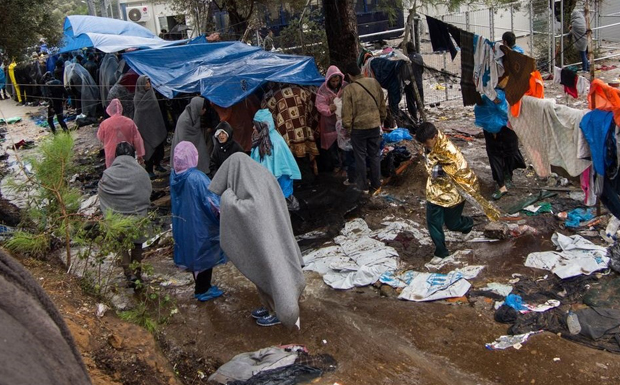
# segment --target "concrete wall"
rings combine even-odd
[[[160,21],[160,17],[174,16],[178,14],[171,10],[169,6],[166,3],[149,1],[125,1],[121,0],[119,3],[121,10],[121,15],[124,20],[130,21],[127,16],[128,9],[135,7],[140,7],[144,6],[148,7],[151,18],[144,22],[137,23],[147,28],[158,35],[162,28],[166,28],[166,25],[162,25]]]
[[[601,8],[600,27],[604,27],[602,26],[618,23],[620,23],[620,1],[616,0],[605,0],[602,5]],[[600,39],[604,40],[616,42],[620,42],[620,25],[601,29],[599,33]]]

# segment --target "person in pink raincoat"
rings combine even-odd
[[[356,178],[353,166],[348,167],[349,163],[352,165],[354,161],[351,154],[351,163],[347,161],[345,152],[338,148],[336,141],[338,136],[336,126],[337,121],[336,106],[333,100],[341,97],[344,88],[348,83],[344,80],[344,76],[337,66],[332,65],[328,69],[326,75],[324,84],[319,87],[316,97],[316,107],[320,114],[320,120],[319,124],[321,149],[326,150],[335,167],[335,172],[339,172],[343,165],[347,169],[348,179],[352,182]],[[352,174],[348,171],[351,170]]]
[[[145,155],[145,149],[143,140],[133,120],[122,115],[123,109],[121,103],[118,99],[112,99],[106,111],[110,117],[101,123],[97,133],[97,137],[104,146],[106,169],[112,164],[115,158],[115,153],[117,145],[122,142],[127,142],[135,148],[136,152],[136,156],[140,159]]]

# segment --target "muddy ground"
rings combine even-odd
[[[100,319],[95,314],[100,299],[83,293],[80,280],[65,274],[62,266],[52,258],[48,261],[22,260],[50,295],[60,309],[77,341],[96,384],[206,384],[208,375],[237,354],[279,344],[305,344],[311,353],[329,353],[338,361],[338,369],[314,382],[318,384],[541,384],[565,382],[571,384],[620,383],[620,361],[616,355],[582,346],[551,333],[533,336],[520,350],[490,351],[484,345],[506,333],[508,326],[494,321],[491,301],[472,295],[455,300],[419,303],[398,300],[394,289],[374,286],[342,291],[332,290],[317,273],[306,272],[307,287],[301,302],[301,331],[290,331],[281,326],[260,329],[248,315],[259,303],[255,288],[229,263],[214,270],[214,281],[226,294],[208,304],[194,301],[191,277],[173,267],[170,245],[158,244],[149,251],[146,261],[154,267],[154,273],[146,280],[171,296],[177,312],[152,335],[142,328],[121,320],[111,309]],[[375,230],[387,215],[413,220],[424,225],[424,186],[427,176],[415,155],[412,165],[382,190],[386,196],[355,201],[340,180],[327,173],[297,189],[302,202],[321,202],[319,211],[314,206],[292,217],[297,235],[318,229],[325,234],[324,238],[299,242],[302,250],[311,250],[336,236],[346,221],[360,216]],[[472,292],[490,282],[506,283],[516,274],[537,279],[549,278],[550,272],[523,267],[528,252],[553,249],[549,236],[562,224],[552,214],[533,217],[523,216],[517,220],[538,229],[537,233],[492,243],[450,243],[450,250],[472,249],[468,263],[487,265],[478,277],[472,280]],[[463,134],[468,131],[481,132],[473,126],[473,110],[460,108],[458,100],[429,110],[430,119],[454,139],[479,177],[483,194],[489,198],[494,188],[482,137]],[[579,190],[578,180],[570,180],[568,186],[558,186],[560,177],[540,181],[531,169],[517,171],[514,178],[516,188],[498,203],[504,209],[542,188],[560,188],[556,197],[548,199],[556,213],[582,206],[563,189]],[[433,250],[406,232],[390,243],[408,266],[424,272],[423,265],[431,259]],[[96,128],[84,127],[74,132],[78,155],[99,164],[103,160],[97,157]],[[10,141],[25,137],[37,139],[48,134],[27,120],[9,127]],[[5,116],[23,115],[38,109],[16,107],[12,101],[0,101],[0,110]],[[477,209],[467,204],[465,213],[475,215],[476,230],[482,230],[487,221]],[[165,197],[157,202],[164,226],[169,221]],[[166,193],[167,175],[153,183],[160,196]],[[560,95],[559,87],[548,85],[547,97]],[[568,103],[586,109],[584,98]],[[602,238],[586,232],[595,243],[602,244]],[[619,73],[601,73],[611,81]],[[14,208],[3,203],[1,218],[7,218],[5,207]],[[563,234],[572,235],[574,231],[562,230]],[[413,153],[417,149],[413,144],[408,144]],[[94,186],[86,182],[86,191]]]

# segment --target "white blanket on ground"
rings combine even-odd
[[[551,172],[550,165],[561,167],[567,171],[571,176],[578,176],[592,163],[577,156],[584,151],[581,147],[585,144],[579,125],[583,116],[588,111],[575,109],[562,105],[556,104],[554,100],[546,99],[540,99],[524,95],[522,101],[520,117],[514,117],[509,113],[509,120],[537,174],[541,177],[548,177]]]
[[[529,253],[524,266],[553,271],[559,277],[563,279],[572,277],[583,274],[588,275],[593,272],[607,268],[610,260],[606,255],[608,250],[604,247],[598,246],[578,235],[574,235],[570,237],[557,233],[552,236],[552,241],[561,251],[553,251]]]

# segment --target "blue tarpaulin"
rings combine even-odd
[[[186,40],[178,41],[167,41],[162,39],[146,28],[134,23],[121,20],[93,16],[77,15],[72,15],[65,18],[63,30],[64,35],[61,45],[60,53],[93,47],[107,53],[116,52],[130,48],[157,48],[186,43]]]
[[[166,97],[171,98],[178,93],[198,93],[219,106],[228,107],[244,99],[262,85],[268,82],[273,82],[320,86],[324,81],[324,77],[320,74],[313,58],[302,56],[279,54],[265,51],[259,47],[254,47],[238,42],[218,42],[220,43],[196,44],[150,50],[129,52],[123,55],[127,63],[139,74],[149,76],[154,87]]]

